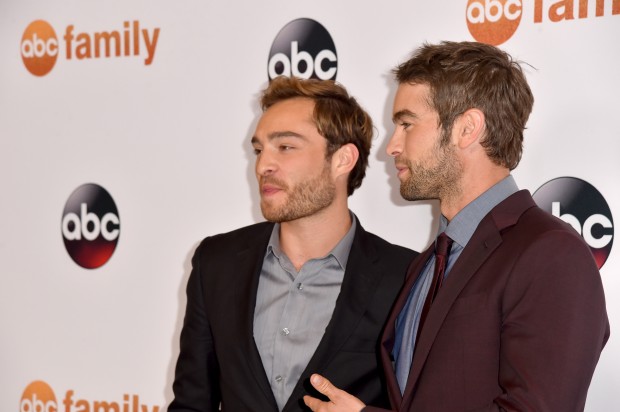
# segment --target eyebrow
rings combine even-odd
[[[305,140],[304,136],[298,133],[291,131],[276,131],[278,132],[273,132],[268,135],[267,138],[270,141],[278,139],[283,138],[291,137],[300,139]],[[255,136],[253,136],[251,140],[251,144],[258,143],[259,143],[259,139]]]
[[[419,117],[414,113],[406,109],[404,109],[397,112],[393,115],[392,120],[393,123],[397,123],[397,121],[402,119],[406,117],[410,117],[416,119]]]

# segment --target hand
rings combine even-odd
[[[313,374],[309,380],[317,391],[329,398],[329,402],[324,402],[308,395],[304,396],[304,402],[313,412],[359,412],[366,406],[362,401],[346,392],[337,388],[325,378],[317,374]]]

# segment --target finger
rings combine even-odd
[[[304,403],[314,412],[318,411],[320,406],[323,402],[318,399],[315,398],[308,395],[304,395],[303,398]]]
[[[333,401],[333,397],[336,395],[339,390],[326,378],[318,374],[313,374],[310,379],[311,382],[314,388],[322,394],[326,396]]]

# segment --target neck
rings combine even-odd
[[[291,261],[298,271],[308,260],[323,257],[336,246],[341,239],[346,235],[352,224],[346,201],[337,205],[335,200],[333,204],[321,211],[310,216],[287,222],[282,222],[280,226],[280,245],[283,251]]]
[[[498,166],[484,171],[483,173],[464,173],[459,183],[459,189],[454,196],[449,196],[444,198],[440,198],[440,205],[441,213],[450,221],[464,208],[473,201],[490,188],[508,176],[510,172],[508,169]]]

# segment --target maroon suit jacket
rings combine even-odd
[[[432,252],[431,247],[412,262],[409,276],[392,310],[383,334],[381,352],[392,408],[399,411],[548,411],[561,412],[583,410],[589,385],[600,354],[609,336],[609,326],[600,274],[588,247],[574,229],[536,206],[528,191],[519,191],[494,208],[481,222],[444,283],[428,315],[415,352],[406,388],[402,397],[393,370],[391,354],[395,335],[395,320],[405,304],[412,285]],[[379,411],[379,408],[367,407],[364,411]]]

